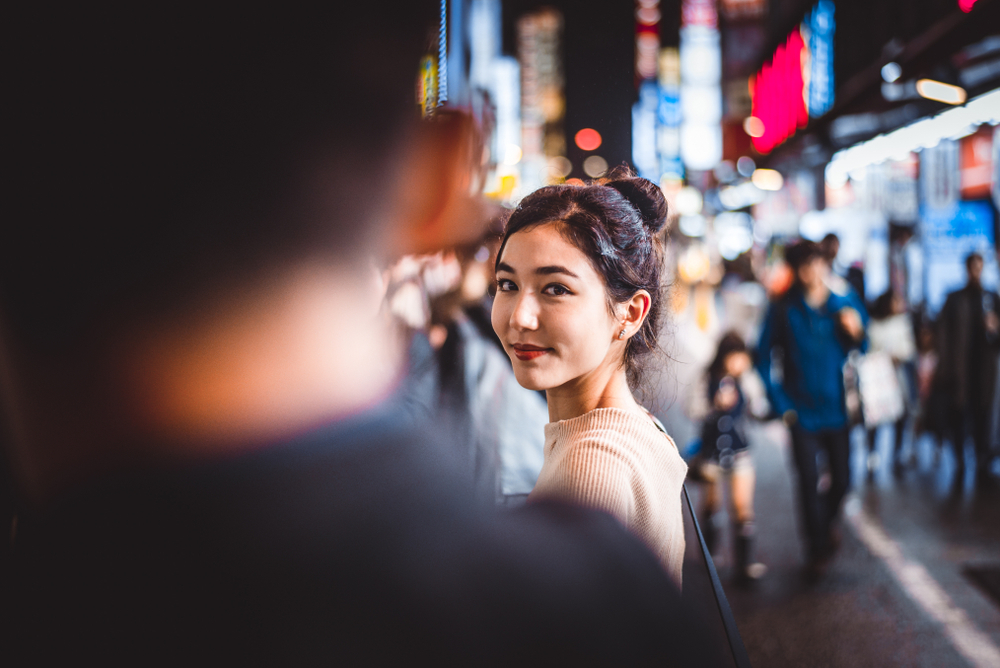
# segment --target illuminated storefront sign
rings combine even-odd
[[[820,0],[800,26],[789,35],[784,44],[778,47],[770,62],[765,64],[751,81],[752,115],[759,123],[752,124],[758,129],[751,134],[754,148],[762,153],[769,152],[807,124],[810,116],[817,117],[827,112],[833,104],[834,92],[834,77],[833,68],[834,6],[832,0]]]
[[[680,30],[680,103],[682,123],[680,133],[680,155],[686,169],[707,170],[714,168],[722,160],[722,126],[721,53],[716,6],[714,0],[683,0],[681,7],[682,15],[682,26]]]
[[[833,67],[834,51],[833,41],[835,24],[834,17],[834,5],[832,0],[820,0],[803,24],[808,27],[808,42],[810,63],[809,68],[808,97],[808,111],[810,116],[815,118],[823,115],[832,107],[834,96],[834,71]]]

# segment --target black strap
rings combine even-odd
[[[684,498],[689,510],[699,542],[701,550],[706,562],[719,611],[722,620],[733,657],[737,668],[751,668],[751,666],[747,652],[740,635],[712,559],[706,544],[690,500],[685,484],[683,488]]]

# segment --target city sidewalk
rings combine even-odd
[[[720,548],[719,570],[744,641],[754,666],[1000,666],[1000,602],[994,601],[962,573],[968,565],[1000,564],[1000,493],[993,490],[975,492],[969,485],[954,489],[940,482],[951,477],[953,464],[946,454],[935,468],[929,442],[921,441],[919,467],[895,481],[886,462],[873,481],[866,481],[861,466],[854,466],[854,489],[847,499],[842,546],[824,580],[809,586],[802,577],[802,544],[799,535],[787,433],[780,423],[773,422],[753,427],[751,441],[758,473],[756,504],[759,535],[757,557],[770,567],[766,578],[751,589],[737,588],[729,579],[728,542]],[[863,442],[855,439],[853,462],[863,463]],[[883,437],[883,451],[891,446]]]

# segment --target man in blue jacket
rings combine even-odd
[[[759,342],[757,367],[767,388],[770,401],[790,428],[808,550],[808,576],[817,577],[823,573],[836,547],[833,528],[849,485],[849,428],[842,368],[849,351],[863,345],[867,315],[859,297],[853,290],[832,288],[827,279],[829,270],[819,245],[809,241],[801,241],[787,248],[786,259],[794,273],[795,281],[788,293],[772,305],[766,318]],[[824,492],[818,490],[817,453],[826,450],[832,483]]]

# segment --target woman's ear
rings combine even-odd
[[[482,148],[473,120],[465,113],[442,110],[436,118],[420,123],[412,140],[403,151],[403,167],[399,172],[397,188],[397,209],[393,218],[402,225],[394,231],[392,247],[396,256],[408,254],[425,254],[479,239],[485,230],[488,219],[475,187],[482,162]]]
[[[626,337],[630,337],[636,333],[641,327],[649,313],[651,306],[651,295],[645,290],[639,290],[628,301],[624,303],[624,311],[622,317],[625,323]]]

